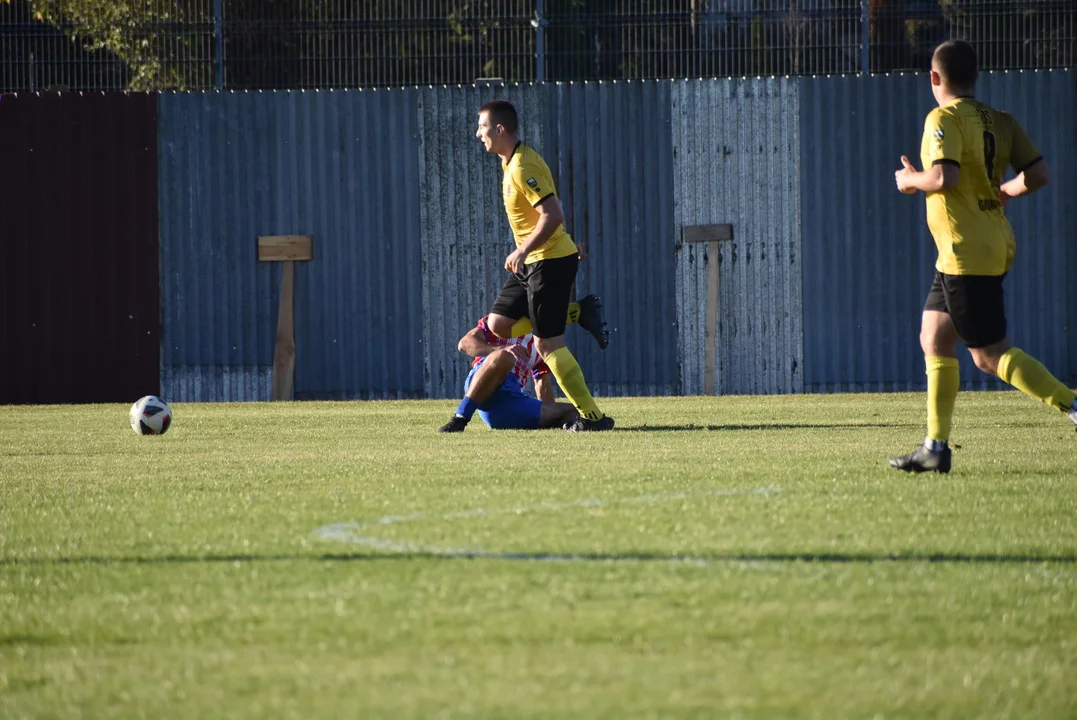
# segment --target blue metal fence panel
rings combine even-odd
[[[811,391],[911,389],[921,383],[923,364],[917,341],[919,310],[931,281],[934,250],[925,226],[923,200],[897,194],[892,174],[902,153],[917,156],[923,119],[923,77],[893,76],[887,78],[845,77],[801,80],[800,107],[803,226],[802,232],[805,389]]]
[[[800,392],[803,388],[802,371],[800,207],[800,182],[797,81],[780,78],[733,80],[685,81],[673,83],[673,152],[675,159],[675,216],[678,232],[683,226],[732,223],[735,240],[719,244],[718,257],[712,257],[704,245],[683,245],[677,267],[683,393],[694,394],[704,392],[705,354],[705,309],[708,297],[708,264],[719,262],[718,326],[715,338],[715,392],[721,394]]]
[[[580,264],[577,279],[577,297],[592,293],[601,295],[613,342],[604,352],[585,332],[570,328],[568,341],[585,372],[591,390],[598,395],[666,395],[678,392],[675,301],[672,138],[670,131],[670,83],[649,81],[621,83],[574,83],[548,86],[550,98],[546,120],[547,160],[556,179],[566,216],[566,227],[578,243],[584,244],[588,258]]]
[[[916,155],[923,118],[933,100],[922,76],[451,87],[385,91],[169,94],[160,97],[159,175],[162,300],[162,394],[178,401],[268,399],[281,268],[255,260],[257,235],[313,233],[316,259],[296,265],[297,398],[458,396],[469,363],[455,349],[456,341],[490,305],[506,275],[501,265],[512,245],[500,194],[501,164],[473,138],[477,107],[493,97],[508,97],[521,111],[523,138],[544,153],[557,182],[570,232],[587,246],[591,258],[581,265],[577,292],[603,295],[615,342],[603,353],[580,330],[569,330],[569,341],[597,395],[692,393],[701,392],[706,275],[701,247],[676,249],[683,225],[732,222],[736,241],[720,249],[720,334],[716,341],[719,393],[916,389],[924,387],[917,337],[919,310],[933,272],[934,248],[926,229],[922,198],[904,198],[893,189],[892,172],[901,154]],[[1051,163],[1055,181],[1037,195],[1010,206],[1020,253],[1007,289],[1013,339],[1059,374],[1074,377],[1076,299],[1065,278],[1077,276],[1077,203],[1069,202],[1077,173],[1074,73],[986,74],[980,96],[1019,117]],[[967,386],[992,386],[966,361],[962,372]]]
[[[1052,174],[1051,182],[1033,195],[1007,205],[1006,213],[1015,231],[1017,250],[1012,271],[1006,281],[1009,336],[1014,344],[1036,357],[1061,378],[1077,383],[1077,292],[1073,280],[1077,275],[1077,139],[1077,73],[1056,71],[985,73],[978,84],[978,97],[988,104],[1010,112],[1027,131],[1048,163]]]
[[[162,337],[161,366],[161,393],[174,401],[268,399],[276,311],[272,268],[254,263],[256,222],[252,212],[271,205],[265,195],[267,175],[249,166],[264,164],[267,154],[252,151],[267,142],[264,117],[260,126],[237,127],[240,109],[249,104],[243,95],[223,94],[160,95],[158,151]],[[240,167],[255,177],[225,177]],[[221,162],[230,155],[243,156],[243,161]]]
[[[934,271],[935,249],[926,225],[923,197],[904,197],[895,191],[892,174],[904,153],[917,164],[924,116],[935,105],[925,75],[801,79],[800,107],[803,227],[803,286],[805,389],[811,391],[911,390],[924,388],[923,360],[918,341],[919,316]],[[1077,218],[1071,198],[1077,155],[1074,144],[1074,78],[1070,72],[985,74],[981,81],[981,98],[1013,113],[1024,124],[1052,164],[1055,180],[1037,196],[1015,202],[1007,212],[1018,235],[1018,259],[1007,283],[1007,310],[1013,339],[1062,375],[1073,374],[1066,334],[1073,305],[1065,277],[1073,277]],[[965,354],[961,365],[965,387],[999,387],[977,370]]]
[[[256,262],[257,236],[310,233],[314,236],[314,261],[296,263],[296,398],[414,397],[422,394],[418,263],[419,254],[417,129],[414,120],[415,90],[390,91],[162,94],[159,153],[162,296],[162,392],[179,401],[268,399],[281,274],[279,264]]]

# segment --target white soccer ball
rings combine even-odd
[[[172,410],[168,403],[156,396],[149,395],[142,398],[132,405],[130,412],[130,422],[133,430],[140,435],[162,435],[169,429],[172,418]]]

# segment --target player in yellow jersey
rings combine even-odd
[[[1048,166],[1015,118],[974,99],[973,93],[978,76],[975,48],[963,41],[947,41],[934,51],[930,80],[938,106],[926,116],[920,155],[924,171],[917,171],[905,156],[895,175],[897,188],[905,194],[926,193],[928,224],[938,250],[935,278],[924,306],[920,339],[925,356],[928,392],[927,436],[922,447],[907,455],[889,459],[890,466],[910,472],[950,472],[951,452],[948,443],[953,412],[960,382],[956,348],[958,338],[966,344],[978,368],[1066,414],[1077,424],[1077,395],[1047,371],[1043,365],[1008,342],[1002,282],[1014,258],[1015,236],[1002,208],[1010,199],[1031,193],[1049,182]],[[1002,184],[1007,167],[1013,168],[1017,176]]]
[[[532,331],[539,352],[562,390],[579,412],[579,417],[567,429],[578,431],[612,430],[615,421],[601,411],[588,389],[581,368],[564,341],[564,331],[579,259],[577,247],[563,226],[564,214],[548,167],[538,152],[518,139],[518,114],[512,104],[503,100],[495,100],[480,107],[476,135],[487,151],[501,157],[503,173],[502,193],[504,204],[517,248],[507,256],[504,266],[511,274],[495,300],[487,321],[491,331],[505,340]],[[607,341],[603,327],[599,333],[591,330],[604,348]],[[581,310],[580,324],[585,325]]]

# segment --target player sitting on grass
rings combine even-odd
[[[572,404],[555,402],[550,371],[540,357],[531,333],[505,340],[490,332],[485,315],[473,329],[460,339],[457,349],[475,358],[470,372],[465,382],[465,395],[452,419],[440,428],[438,432],[462,432],[476,411],[487,426],[493,429],[531,429],[561,427],[576,420],[579,415]],[[529,379],[534,376],[537,399],[525,395],[523,391]]]

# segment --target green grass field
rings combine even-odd
[[[163,437],[138,437],[127,427],[127,406],[0,407],[0,717],[207,717],[578,718],[679,717],[764,718],[1077,718],[1077,433],[1066,418],[1015,393],[968,393],[959,399],[952,475],[910,476],[888,469],[885,457],[912,450],[923,438],[923,394],[606,400],[620,430],[602,434],[489,432],[477,421],[461,436],[437,435],[454,403],[420,402],[176,405],[173,429]]]

